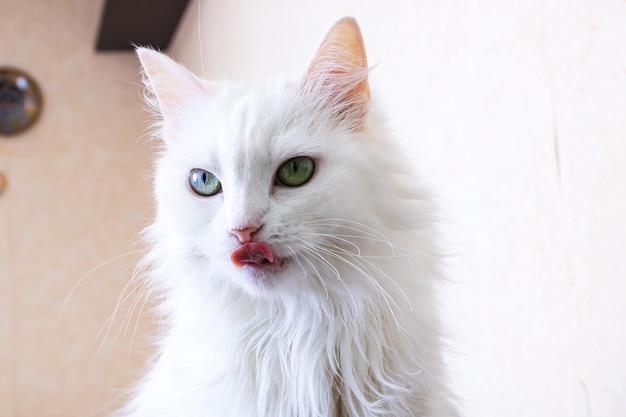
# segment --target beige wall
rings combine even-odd
[[[328,26],[344,15],[354,15],[361,24],[370,62],[377,65],[371,75],[372,95],[386,103],[390,122],[406,149],[415,156],[416,165],[441,198],[451,256],[448,270],[453,284],[445,297],[446,317],[458,338],[449,357],[458,394],[465,398],[468,417],[626,417],[626,192],[626,2],[609,0],[437,0],[335,0],[299,1],[199,0],[193,1],[171,52],[194,71],[207,77],[247,79],[302,73]]]
[[[43,90],[45,105],[40,121],[30,130],[19,136],[7,139],[0,137],[0,169],[8,178],[8,191],[0,197],[0,416],[42,416],[55,417],[104,415],[131,379],[146,348],[139,335],[131,349],[137,314],[132,317],[126,336],[124,316],[132,304],[128,301],[115,320],[107,337],[97,335],[115,309],[116,301],[132,272],[135,255],[117,257],[137,249],[133,242],[150,215],[148,183],[143,176],[148,170],[148,142],[142,138],[146,118],[140,96],[137,61],[131,53],[96,54],[93,49],[102,0],[0,0],[0,64],[22,68],[35,77]],[[70,294],[66,307],[61,315],[63,303]]]

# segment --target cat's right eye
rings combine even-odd
[[[212,173],[202,169],[195,168],[190,171],[189,178],[189,183],[194,192],[202,196],[212,196],[220,192],[222,188],[219,179]]]

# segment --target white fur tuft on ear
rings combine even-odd
[[[318,49],[307,71],[302,83],[302,92],[314,95],[321,106],[331,109],[342,120],[348,120],[353,128],[357,129],[361,127],[367,114],[370,97],[370,93],[367,77],[367,60],[363,40],[360,29],[355,19],[348,17],[340,20],[331,28]]]
[[[179,64],[160,52],[148,48],[138,47],[136,52],[143,69],[143,80],[147,90],[146,100],[152,108],[162,119],[165,124],[175,123],[181,112],[193,101],[200,97],[205,91],[203,84],[198,78]]]

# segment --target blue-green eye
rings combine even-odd
[[[295,187],[303,185],[311,179],[315,170],[315,164],[312,158],[301,156],[287,160],[278,170],[277,175],[277,182],[282,185],[291,187]]]
[[[202,169],[195,168],[190,171],[189,180],[190,185],[194,192],[202,196],[213,196],[221,191],[221,183],[215,175]]]

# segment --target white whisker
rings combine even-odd
[[[373,228],[363,223],[349,219],[329,218],[331,219],[322,219],[305,222],[302,224],[313,224],[317,226],[327,226],[346,229],[362,233],[364,233],[363,238],[368,237],[374,238],[379,241],[384,243],[390,247],[395,254],[395,248],[391,241],[384,234]],[[350,224],[351,226],[345,225]]]
[[[314,265],[306,256],[301,256],[311,267],[315,273],[313,274],[321,284],[324,289],[326,295],[326,299],[329,300],[329,294],[328,289],[323,279]],[[291,253],[292,253],[293,257],[299,265],[303,272],[306,278],[308,275],[306,270],[300,261],[298,256],[292,248],[288,248]]]
[[[205,73],[204,58],[203,60],[204,54],[202,40],[202,21],[201,19],[202,15],[201,10],[201,6],[202,0],[198,0],[198,8],[197,13],[198,17],[197,21],[198,27],[198,37],[199,55],[201,67],[202,74],[203,78],[205,77]]]
[[[133,330],[128,350],[128,354],[129,356],[134,345],[135,339],[139,324],[144,308],[146,304],[150,298],[151,291],[147,288],[145,288],[142,297],[143,301],[136,316],[135,324]],[[128,329],[127,326],[125,333]]]
[[[325,259],[319,252],[317,248],[308,242],[300,238],[298,238],[304,245],[300,245],[300,247],[304,247],[308,252],[313,254],[324,263],[326,267],[328,267],[338,280],[341,280],[341,276],[339,272],[332,263]]]
[[[391,305],[392,304],[399,310],[401,309],[395,300],[377,281],[368,269],[359,263],[358,265],[342,256],[341,254],[325,248],[319,248],[318,250],[336,259],[341,261],[354,269],[367,279],[373,284],[375,289],[381,293],[383,299],[388,307],[391,314],[395,321],[397,326],[401,328],[400,324]]]
[[[350,235],[344,236],[336,235],[319,233],[305,232],[302,233],[302,235],[310,235],[324,237],[331,238],[334,240],[338,240],[354,248],[359,255],[361,254],[361,250],[359,246],[353,242],[349,241],[343,237],[358,237],[356,236],[348,236]]]
[[[329,243],[326,244],[339,251],[348,256],[349,256],[357,262],[362,266],[365,267],[360,261],[367,263],[371,267],[375,269],[380,275],[389,281],[401,295],[406,302],[409,307],[411,311],[413,311],[413,307],[410,300],[404,291],[392,277],[387,274],[384,270],[374,263],[370,261],[366,257],[349,252],[338,246],[335,246]],[[397,303],[393,303],[398,307]],[[378,286],[379,284],[376,282]]]
[[[80,278],[77,282],[72,288],[65,299],[61,309],[59,313],[59,318],[62,316],[65,310],[70,299],[79,286],[92,274],[96,271],[104,266],[123,258],[129,256],[145,252],[144,250],[136,250],[119,255],[109,259],[99,264],[91,269]]]
[[[319,252],[319,250],[312,245],[301,238],[296,238],[305,244],[299,246],[301,247],[321,261],[322,265],[328,268],[336,277],[339,282],[343,285],[347,292],[350,296],[353,302],[355,309],[358,309],[358,304],[352,293],[349,288],[341,277],[341,275],[336,267]],[[323,278],[320,273],[320,279],[324,279]]]
[[[94,339],[102,338],[99,348],[94,357],[100,356],[99,355],[107,341],[111,332],[115,320],[121,307],[126,301],[132,297],[135,292],[141,289],[139,285],[132,288],[132,290],[128,291],[130,284],[134,282],[134,278],[131,278],[127,283],[120,294],[113,311],[101,327]],[[114,339],[118,337],[129,313],[127,312],[121,326],[115,334]],[[134,298],[136,301],[137,297]]]

